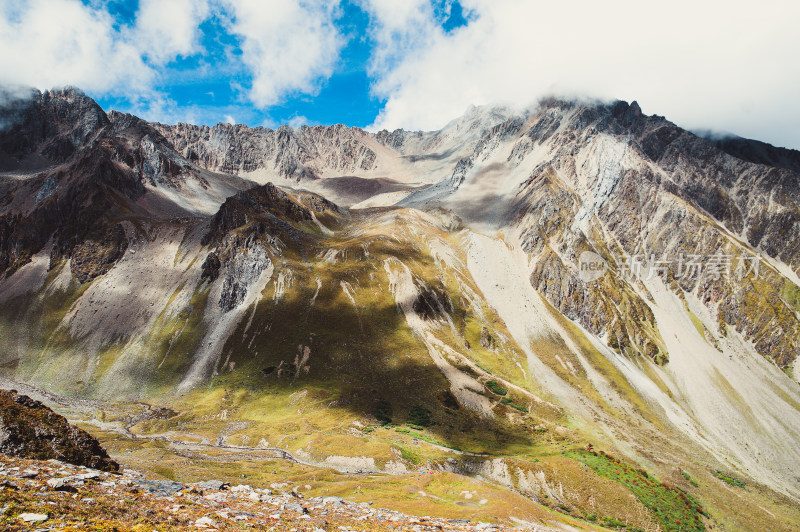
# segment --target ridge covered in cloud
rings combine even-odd
[[[800,16],[800,4],[769,0],[747,7],[724,2],[677,0],[652,6],[629,0],[554,2],[511,0],[121,0],[106,3],[93,0],[0,0],[0,82],[48,88],[71,83],[151,118],[171,121],[188,117],[207,121],[243,118],[269,124],[295,115],[319,122],[313,102],[318,94],[327,118],[335,115],[336,106],[355,106],[367,99],[379,102],[359,124],[376,128],[437,129],[473,104],[529,105],[546,95],[639,101],[645,112],[663,114],[683,126],[733,132],[792,147],[800,147],[800,100],[800,67],[792,57],[800,48],[800,34],[794,27]],[[366,80],[362,86],[352,82],[354,63]]]
[[[448,33],[432,24],[414,26],[417,34],[405,40],[418,43],[397,64],[376,73],[375,89],[388,100],[374,126],[434,129],[461,112],[470,104],[502,103],[525,106],[546,95],[638,100],[646,112],[662,114],[686,126],[734,131],[800,147],[800,133],[796,126],[800,113],[800,101],[792,95],[800,93],[800,65],[789,58],[800,49],[800,33],[793,29],[800,14],[797,4],[767,0],[746,10],[729,3],[678,0],[653,7],[634,1],[521,2],[516,0],[463,0],[460,4],[474,15],[470,24]],[[388,42],[399,31],[387,28],[379,20],[371,26],[378,42]]]

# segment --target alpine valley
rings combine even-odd
[[[800,518],[800,292],[800,153],[741,138],[706,140],[632,104],[546,100],[524,111],[495,107],[472,108],[438,132],[366,131],[341,125],[270,129],[231,125],[165,125],[102,109],[80,90],[4,92],[0,114],[0,383],[38,398],[98,439],[119,465],[178,482],[212,478],[301,492],[303,497],[333,495],[413,514],[546,530],[799,530]],[[592,278],[582,270],[585,251],[603,262]],[[687,259],[698,270],[687,276]]]

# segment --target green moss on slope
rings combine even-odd
[[[582,462],[602,476],[609,478],[628,487],[642,504],[650,510],[654,517],[665,531],[704,532],[705,528],[702,517],[707,517],[699,502],[681,489],[660,482],[641,469],[637,469],[608,454],[591,451],[578,451],[564,454],[569,457]],[[615,524],[609,524],[617,529],[622,526]]]

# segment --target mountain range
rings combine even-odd
[[[208,126],[154,124],[116,111],[107,112],[77,88],[0,96],[0,370],[3,378],[99,405],[143,404],[171,413],[123,423],[88,416],[86,425],[172,443],[282,450],[303,463],[354,474],[408,475],[427,469],[474,477],[518,494],[545,510],[532,523],[564,530],[793,530],[800,526],[800,373],[800,153],[740,138],[706,139],[641,110],[637,103],[546,100],[524,111],[476,106],[437,132],[367,131],[342,125],[269,129],[226,124]]]

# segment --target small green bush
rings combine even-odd
[[[699,487],[699,484],[685,471],[681,469],[679,469],[680,474],[693,486],[695,487]]]
[[[383,425],[386,425],[392,422],[392,416],[393,412],[392,405],[387,401],[382,399],[377,402],[374,413],[375,418]]]
[[[407,424],[418,430],[422,430],[422,427],[427,427],[432,424],[431,413],[429,409],[419,406],[414,406],[409,413]]]
[[[412,463],[416,465],[421,462],[420,456],[405,447],[397,445],[401,453],[401,458]]]
[[[626,524],[618,519],[611,517],[604,517],[603,522],[605,526],[615,528],[626,528]]]
[[[528,413],[530,411],[526,407],[513,403],[512,399],[511,399],[507,397],[501,400],[501,403],[516,409],[522,412]]]
[[[498,395],[503,396],[507,395],[507,390],[495,381],[491,380],[486,383],[487,387],[494,393]]]
[[[726,474],[719,470],[715,470],[713,473],[716,477],[728,484],[735,487],[741,488],[745,488],[746,484],[741,480]]]

